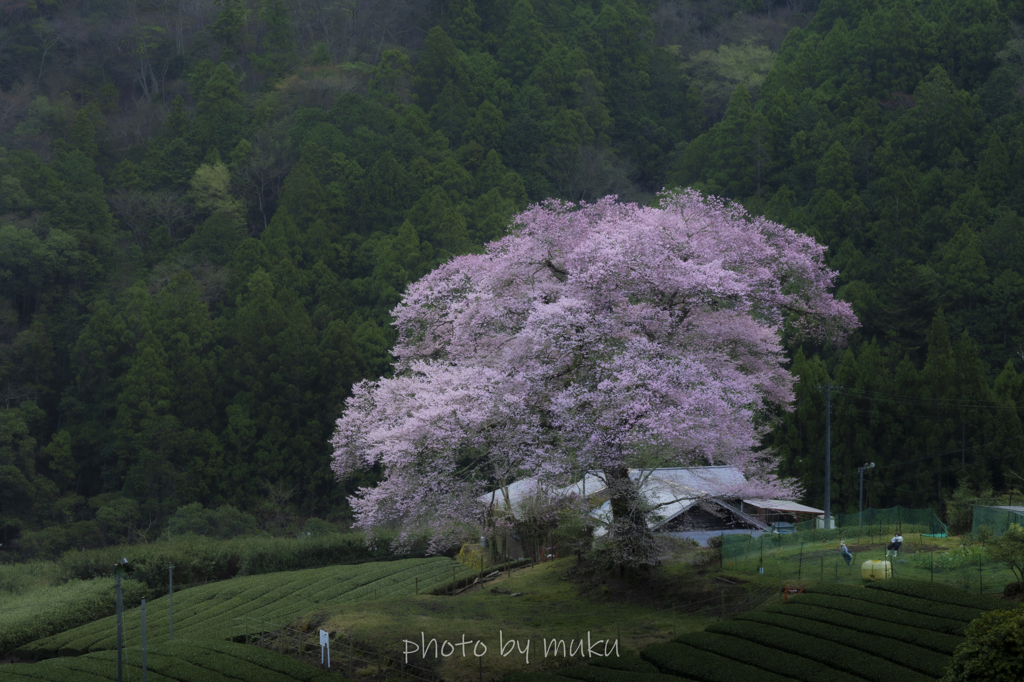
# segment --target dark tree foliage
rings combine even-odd
[[[856,466],[876,461],[866,504],[938,505],[960,485],[1006,491],[1024,450],[1018,407],[1024,390],[1016,366],[1024,353],[1024,3],[969,0],[778,0],[773,2],[518,0],[339,4],[225,0],[177,6],[100,1],[0,4],[0,529],[5,552],[21,532],[76,528],[96,542],[157,536],[180,507],[233,505],[275,531],[304,516],[345,516],[344,494],[365,481],[332,481],[327,440],[353,383],[390,372],[390,311],[407,285],[454,255],[475,251],[504,233],[513,214],[549,195],[578,202],[613,193],[628,201],[649,201],[665,186],[685,185],[716,193],[819,239],[863,325],[848,349],[792,347],[797,400],[764,441],[784,453],[783,473],[803,480],[811,505],[823,496],[824,399],[816,386],[833,381],[833,505],[851,511],[857,503]]]

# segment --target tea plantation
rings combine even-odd
[[[308,664],[258,647],[209,639],[176,639],[172,642],[165,642],[148,647],[147,658],[148,679],[152,682],[220,682],[224,680],[243,680],[247,682],[324,682],[339,678]],[[87,655],[50,659],[34,664],[14,664],[0,667],[0,679],[4,682],[106,682],[117,678],[116,651],[98,651]],[[124,651],[124,680],[142,680],[141,647],[130,647]]]
[[[418,590],[423,593],[451,584],[453,576],[458,580],[475,575],[473,571],[447,558],[438,557],[322,568],[243,577],[191,588],[174,596],[174,638],[225,641],[233,635],[240,635],[247,626],[252,633],[264,623],[275,624],[285,623],[326,605],[412,595]],[[17,647],[17,657],[36,660],[116,649],[116,620],[111,616]],[[169,634],[167,595],[147,602],[147,637],[150,644],[167,642]],[[141,645],[141,610],[136,608],[124,612],[125,639],[128,645]]]
[[[589,665],[578,665],[548,673],[519,673],[508,678],[506,682],[566,682],[571,679],[592,682],[625,682],[631,680],[654,682],[733,682],[737,680],[757,680],[761,682],[816,682],[827,679],[833,682],[929,682],[941,677],[955,647],[962,642],[965,626],[978,615],[1001,606],[995,599],[974,595],[953,588],[916,581],[892,580],[862,586],[822,583],[784,603],[710,625],[705,631],[683,634],[669,642],[651,645],[641,650],[638,657],[603,660]]]

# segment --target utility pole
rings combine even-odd
[[[826,444],[825,477],[824,506],[824,528],[832,528],[831,506],[830,501],[831,463],[831,430],[830,426],[831,404],[831,385],[828,381],[825,386],[817,386],[825,389],[826,405]],[[836,389],[843,389],[837,385]]]
[[[860,492],[859,515],[859,527],[862,523],[863,495],[863,477],[865,470],[874,468],[875,464],[873,463],[867,463],[862,467],[858,467],[858,471],[860,475]]]
[[[825,386],[826,392],[826,445],[824,506],[825,516],[825,528],[830,528],[831,524],[830,497],[830,484],[831,480],[830,471],[831,445],[830,412],[830,392],[831,386],[828,381]]]

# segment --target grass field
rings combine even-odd
[[[975,616],[1002,605],[997,600],[967,593],[952,587],[909,580],[888,580],[864,587],[831,583],[810,586],[808,593],[793,596],[790,601],[710,624],[704,631],[680,634],[668,642],[643,647],[638,658],[607,659],[588,666],[578,665],[551,672],[522,671],[508,678],[508,682],[566,682],[571,679],[598,682],[626,682],[633,679],[651,682],[732,682],[739,680],[817,682],[822,679],[839,682],[930,682],[942,676],[950,654],[963,639],[963,629]]]

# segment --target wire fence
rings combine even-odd
[[[755,573],[774,578],[780,583],[834,582],[864,584],[866,571],[882,577],[887,569],[889,577],[915,579],[945,584],[979,594],[1001,593],[1007,584],[1017,581],[1008,566],[994,559],[983,545],[977,544],[948,548],[936,546],[927,533],[910,534],[905,526],[901,548],[897,551],[889,550],[889,530],[822,538],[812,533],[796,533],[784,536],[768,534],[757,537],[733,535],[723,538],[722,568],[745,573]],[[840,541],[845,542],[848,552],[846,557],[840,550]]]

